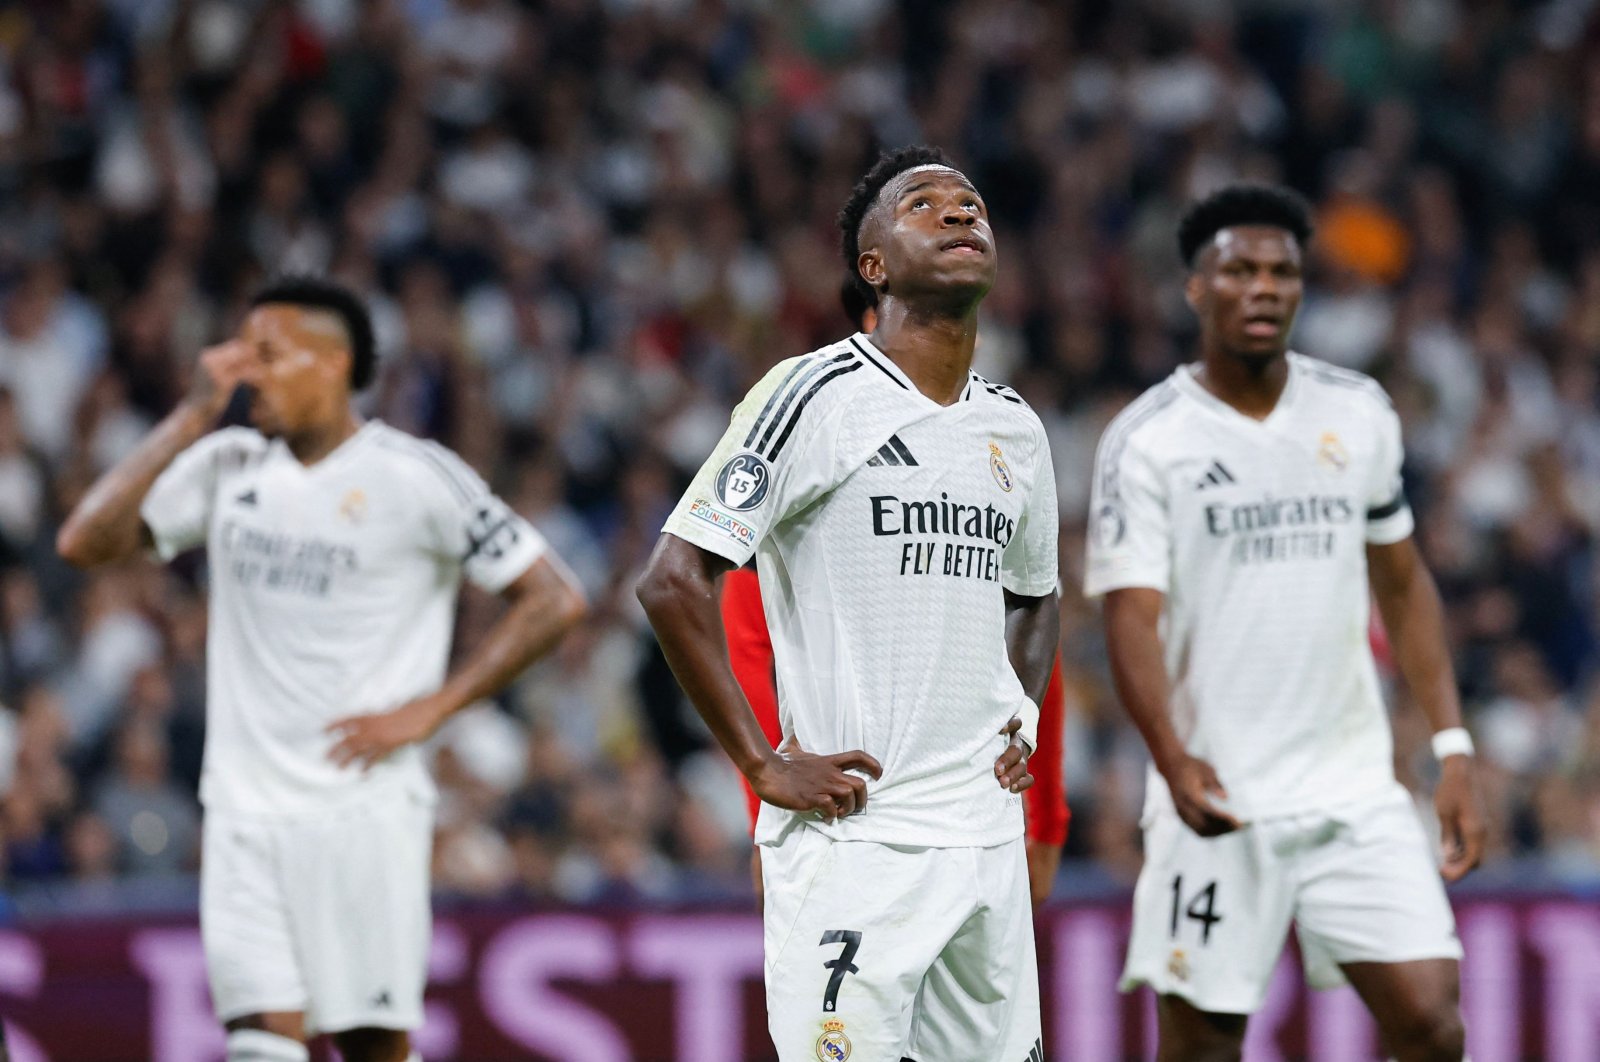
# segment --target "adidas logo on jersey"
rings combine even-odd
[[[1237,480],[1219,460],[1213,460],[1211,466],[1196,484],[1196,490],[1204,490],[1208,488],[1237,482]]]
[[[894,435],[866,462],[870,466],[917,466],[918,462],[898,435]]]

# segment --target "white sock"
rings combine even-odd
[[[421,1056],[414,1049],[406,1058],[405,1062],[422,1062]]]
[[[305,1044],[294,1039],[262,1030],[246,1028],[232,1031],[227,1034],[226,1062],[309,1062],[309,1051]]]

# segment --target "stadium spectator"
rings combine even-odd
[[[1331,254],[1311,261],[1303,346],[1378,375],[1401,412],[1422,550],[1439,578],[1468,724],[1483,738],[1492,834],[1481,883],[1572,874],[1600,856],[1593,776],[1599,753],[1525,746],[1530,718],[1565,734],[1600,733],[1596,648],[1600,511],[1600,181],[1600,39],[1573,5],[1451,0],[1423,5],[936,2],[604,3],[597,0],[300,0],[255,4],[80,0],[6,7],[0,132],[0,695],[18,736],[17,766],[3,801],[8,888],[108,870],[83,817],[116,768],[108,740],[158,692],[146,672],[164,673],[174,703],[161,726],[173,778],[192,785],[194,722],[203,717],[203,566],[76,577],[47,556],[55,525],[106,462],[180,398],[199,349],[236,329],[248,296],[270,273],[317,264],[362,290],[375,316],[383,362],[369,411],[462,452],[573,561],[595,605],[583,633],[491,708],[525,728],[526,773],[505,791],[482,792],[466,767],[442,771],[461,837],[477,837],[473,879],[440,886],[539,897],[748,890],[745,834],[733,772],[709,751],[627,593],[665,508],[709,449],[734,400],[772,363],[838,338],[831,215],[880,146],[939,141],[986,191],[1009,259],[987,304],[977,371],[1013,384],[1043,417],[1055,451],[1066,585],[1076,585],[1094,440],[1117,409],[1176,365],[1192,328],[1168,237],[1182,204],[1238,177],[1288,182],[1314,200]],[[1065,880],[1097,870],[1125,881],[1137,867],[1138,742],[1110,699],[1094,612],[1063,601],[1067,779],[1076,806]],[[597,847],[583,774],[607,778],[652,813],[609,853]],[[1400,732],[1395,753],[1426,784],[1426,738]],[[461,642],[483,610],[468,597]]]

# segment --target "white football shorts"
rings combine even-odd
[[[770,1032],[781,1062],[898,1062],[903,1056],[922,1062],[1040,1062],[1043,1057],[1037,964],[1023,839],[992,847],[927,848],[832,840],[818,830],[797,824],[776,845],[760,847],[765,896],[764,917],[765,971]]]
[[[1315,988],[1337,988],[1346,982],[1339,965],[1356,962],[1396,963],[1433,958],[1459,959],[1462,954],[1454,920],[1429,843],[1410,799],[1401,791],[1347,809],[1258,820],[1233,833],[1210,839],[1199,837],[1173,813],[1159,813],[1145,826],[1145,863],[1135,890],[1133,930],[1121,988],[1126,991],[1145,983],[1161,994],[1173,994],[1208,1012],[1248,1014],[1260,1008],[1292,922],[1295,927],[1308,983]]]
[[[320,817],[267,818],[208,811],[204,819],[201,882],[201,928],[214,1006],[221,1022],[256,1013],[305,1011],[308,1033],[326,1033],[366,1027],[407,1030],[420,1027],[431,931],[430,878],[433,808],[422,796],[402,792],[338,809]]]

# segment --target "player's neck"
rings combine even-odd
[[[957,402],[968,384],[977,334],[977,304],[960,315],[922,312],[902,300],[887,299],[880,308],[878,325],[872,333],[873,343],[886,353],[926,397],[942,406]]]
[[[364,422],[354,411],[347,408],[340,415],[292,433],[284,433],[283,441],[292,454],[301,464],[309,467],[324,459],[355,434]]]
[[[1287,356],[1282,354],[1260,359],[1238,357],[1222,351],[1209,349],[1202,352],[1201,362],[1194,379],[1207,391],[1242,414],[1263,421],[1276,408],[1288,382],[1289,370]]]

